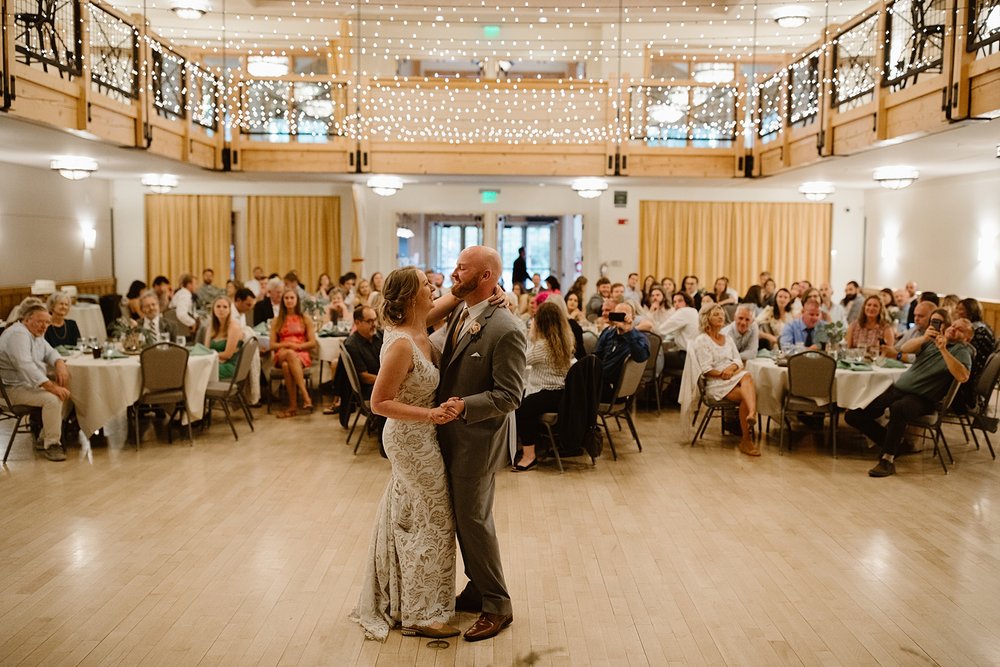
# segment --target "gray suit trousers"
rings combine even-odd
[[[485,476],[456,478],[449,472],[450,489],[454,506],[464,508],[462,512],[456,512],[456,530],[467,576],[470,581],[460,596],[469,601],[481,601],[483,612],[505,615],[512,615],[512,606],[502,570],[499,545],[492,516],[495,488],[495,474],[491,472]]]

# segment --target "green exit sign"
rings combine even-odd
[[[481,202],[485,204],[491,204],[497,202],[500,191],[498,190],[484,189],[480,190],[481,198]]]
[[[483,32],[485,38],[492,39],[499,37],[500,33],[500,26],[494,25],[483,25]]]

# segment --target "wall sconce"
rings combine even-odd
[[[608,187],[608,183],[603,179],[592,177],[587,177],[574,180],[571,185],[572,189],[581,197],[587,199],[591,199],[599,197]]]
[[[386,197],[394,195],[399,190],[403,187],[403,182],[401,178],[395,176],[381,175],[377,175],[369,178],[366,183],[367,187],[371,188],[376,194]]]
[[[81,180],[89,177],[98,169],[98,165],[96,161],[90,158],[84,157],[67,156],[54,159],[50,161],[50,168],[59,172],[61,176],[69,180]]]
[[[898,240],[896,237],[888,235],[882,237],[880,252],[881,259],[891,262],[895,262],[898,257]]]
[[[82,231],[84,250],[92,250],[96,248],[97,233],[95,227],[85,227]]]
[[[980,263],[995,266],[1000,262],[1000,250],[998,250],[998,243],[1000,240],[995,236],[991,237],[981,236],[978,241],[977,255],[977,259]]]

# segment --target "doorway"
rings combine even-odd
[[[529,275],[538,274],[543,281],[552,274],[560,281],[563,292],[568,289],[573,280],[582,273],[583,222],[580,214],[557,216],[504,215],[498,216],[498,229],[499,249],[503,268],[503,285],[509,289],[512,284],[512,268],[520,247],[525,247],[527,270]]]
[[[397,243],[397,266],[416,266],[428,272],[442,273],[445,277],[445,284],[450,286],[450,276],[456,265],[458,256],[465,247],[482,244],[483,234],[483,223],[481,215],[427,214],[405,214],[398,214],[396,231]]]

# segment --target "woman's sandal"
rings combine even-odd
[[[291,418],[297,416],[297,411],[293,409],[287,409],[276,414],[277,418]]]

